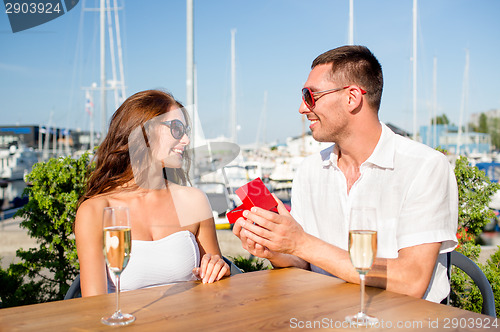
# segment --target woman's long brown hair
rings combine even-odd
[[[130,182],[134,177],[133,171],[130,162],[128,140],[132,130],[154,118],[169,111],[172,106],[178,107],[182,109],[187,121],[187,115],[182,105],[173,98],[169,93],[157,90],[146,90],[135,94],[129,97],[117,110],[112,116],[108,132],[105,138],[97,150],[93,159],[96,161],[95,168],[88,179],[86,193],[79,199],[79,204],[92,197],[110,192],[117,189]],[[187,174],[182,169],[175,169],[175,177],[180,183],[186,184]]]

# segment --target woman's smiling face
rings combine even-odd
[[[180,138],[176,139],[172,134],[176,129],[171,129],[174,124],[172,122],[168,123],[167,121],[180,121],[187,129],[187,124],[184,114],[180,108],[171,108],[170,110],[154,119],[153,131],[149,133],[151,150],[153,157],[157,160],[162,162],[163,167],[174,168],[178,168],[182,167],[183,161],[183,156],[185,149],[189,144],[190,140],[186,131]]]

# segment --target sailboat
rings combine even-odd
[[[211,204],[217,229],[226,229],[230,227],[229,223],[225,217],[226,212],[236,207],[235,199],[228,190],[228,180],[224,170],[224,167],[233,161],[240,153],[240,147],[236,144],[234,136],[231,142],[225,141],[221,141],[207,140],[204,135],[200,119],[199,119],[196,99],[197,93],[196,69],[194,61],[193,6],[193,0],[187,0],[187,15],[186,20],[187,24],[186,45],[186,104],[185,109],[187,110],[192,122],[191,144],[192,148],[187,152],[191,157],[191,164],[190,177],[193,181],[193,185],[199,188],[205,192]]]
[[[113,5],[110,0],[100,0],[99,8],[86,8],[82,5],[82,14],[87,11],[99,13],[99,17],[100,59],[99,63],[100,69],[100,79],[99,83],[95,82],[81,88],[84,93],[85,99],[85,104],[84,108],[89,117],[90,123],[90,130],[88,144],[88,150],[92,153],[96,144],[96,138],[104,139],[107,131],[108,116],[107,112],[108,100],[108,91],[112,91],[113,95],[113,106],[116,110],[126,97],[126,91],[120,25],[118,11],[123,9],[118,6],[117,0],[113,0]],[[100,121],[101,128],[99,132],[95,133],[94,122],[95,116],[94,93],[99,92],[99,101]],[[106,47],[109,47],[109,59],[107,59]],[[76,151],[75,155],[81,154],[86,151]],[[106,43],[106,29],[108,33],[108,43]],[[107,61],[111,64],[109,69],[106,66]],[[111,77],[106,76],[109,70],[111,73]]]
[[[8,149],[4,149],[0,150],[0,179],[8,180],[12,181],[17,180],[23,180],[26,174],[30,172],[34,164],[38,162],[38,155],[34,149],[21,146],[12,145]]]

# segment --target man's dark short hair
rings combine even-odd
[[[368,92],[365,97],[369,105],[378,111],[380,107],[383,84],[383,80],[382,67],[377,59],[367,47],[354,45],[356,46],[343,46],[328,51],[318,56],[311,65],[311,69],[319,65],[326,64],[331,64],[331,80],[339,84],[339,86],[350,85],[357,85]]]

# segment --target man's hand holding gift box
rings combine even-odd
[[[238,196],[241,200],[243,204],[228,212],[226,215],[230,224],[234,224],[238,218],[242,217],[243,210],[249,210],[254,206],[258,207],[275,212],[277,212],[277,203],[272,195],[263,182],[260,178],[256,178],[256,179],[250,182],[239,188],[235,191]]]

